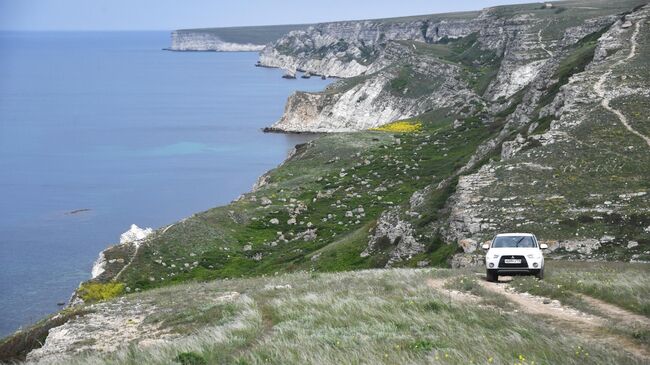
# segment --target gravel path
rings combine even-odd
[[[602,98],[601,102],[601,106],[612,113],[616,115],[619,120],[627,130],[643,139],[650,148],[650,137],[644,135],[636,130],[629,124],[625,115],[618,110],[610,106],[610,100],[605,91],[604,84],[611,75],[613,71],[613,69],[621,65],[636,56],[638,43],[637,38],[643,21],[640,19],[635,23],[635,28],[630,40],[631,45],[629,54],[624,58],[616,62],[609,68],[607,72],[603,73],[594,86],[594,90],[598,96]]]

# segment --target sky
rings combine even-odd
[[[29,30],[33,31],[52,30],[170,30],[183,28],[218,27],[253,25],[310,23],[327,21],[376,18],[471,10],[475,10],[494,5],[535,2],[532,0],[324,0],[146,0],[0,0],[0,30]]]

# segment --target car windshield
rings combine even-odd
[[[532,248],[537,247],[535,243],[532,236],[499,236],[494,239],[492,247],[497,248],[512,248],[516,247],[527,248]]]

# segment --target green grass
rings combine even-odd
[[[484,94],[487,88],[496,75],[498,71],[501,59],[495,52],[482,49],[476,33],[473,33],[468,36],[456,39],[451,39],[432,44],[410,41],[397,41],[410,49],[414,47],[415,54],[422,57],[433,57],[444,62],[455,64],[461,67],[461,78],[479,95]],[[409,85],[411,80],[418,80],[421,78],[413,77],[409,77],[407,72],[401,71],[398,77],[391,82],[391,87],[397,91],[405,89]]]
[[[637,264],[598,262],[593,263],[558,261],[548,261],[545,278],[542,282],[528,278],[515,278],[514,287],[535,294],[557,299],[564,303],[584,308],[584,302],[574,293],[582,293],[640,314],[650,317],[650,268],[644,264]]]
[[[394,96],[413,98],[425,97],[437,91],[442,84],[443,80],[437,75],[431,76],[430,74],[426,73],[417,72],[411,64],[396,66],[395,77],[384,87]]]
[[[585,70],[586,66],[593,60],[595,50],[598,43],[598,38],[610,28],[606,26],[602,29],[586,36],[577,43],[565,58],[561,61],[552,78],[557,81],[550,86],[539,100],[537,109],[532,115],[538,115],[540,109],[552,102],[560,90],[560,88],[568,83],[570,77]],[[550,124],[553,119],[553,116],[546,116],[533,121],[539,123],[533,133],[538,134],[546,132],[550,128]]]
[[[459,130],[450,125],[455,116],[438,109],[413,119],[422,125],[421,129],[412,133],[363,132],[326,136],[302,147],[296,156],[268,174],[268,185],[227,206],[200,213],[170,228],[163,234],[154,236],[150,244],[142,245],[134,261],[118,279],[132,289],[144,289],[192,280],[204,281],[219,278],[249,276],[304,270],[319,270],[326,271],[381,267],[386,264],[391,247],[367,258],[360,257],[367,244],[367,237],[379,215],[387,209],[406,203],[414,192],[449,176],[465,164],[478,144],[493,133],[479,121],[469,118]],[[405,264],[414,265],[420,257],[434,265],[447,266],[447,260],[458,248],[424,236],[424,244],[430,249]],[[433,193],[427,199],[427,213],[418,224],[424,229],[425,222],[436,219],[448,196],[453,192],[453,185]],[[316,238],[306,241],[297,237],[310,229],[316,231]],[[262,197],[268,197],[273,203],[265,208],[259,204]],[[295,224],[289,221],[295,216]]]
[[[459,291],[469,293],[480,298],[483,305],[485,305],[502,310],[513,311],[518,309],[518,306],[507,299],[504,295],[485,289],[479,282],[482,278],[477,276],[474,272],[466,272],[451,279],[446,282],[445,288]]]
[[[169,308],[168,298],[175,298],[169,317],[183,319],[187,310],[182,307],[208,303],[223,292],[245,293],[231,304],[235,315],[221,322],[192,321],[194,328],[183,337],[169,340],[162,345],[149,347],[127,346],[112,354],[88,353],[61,360],[67,364],[97,363],[126,364],[140,363],[167,364],[174,360],[190,363],[279,364],[363,363],[384,364],[406,363],[415,364],[459,364],[512,363],[561,364],[642,364],[616,346],[592,341],[571,330],[549,326],[543,319],[510,310],[505,311],[494,307],[498,302],[476,306],[474,302],[450,301],[446,294],[430,287],[428,280],[459,274],[448,270],[432,270],[394,269],[320,274],[298,273],[262,278],[223,280],[209,283],[169,287],[127,296],[125,306],[142,300],[151,303],[161,301],[158,307]],[[200,296],[196,301],[185,305],[182,298]]]

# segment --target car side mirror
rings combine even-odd
[[[540,249],[548,249],[548,245],[543,243],[541,244],[540,245]]]
[[[482,247],[483,250],[488,250],[490,247],[490,245],[486,243],[487,244],[483,244]]]

